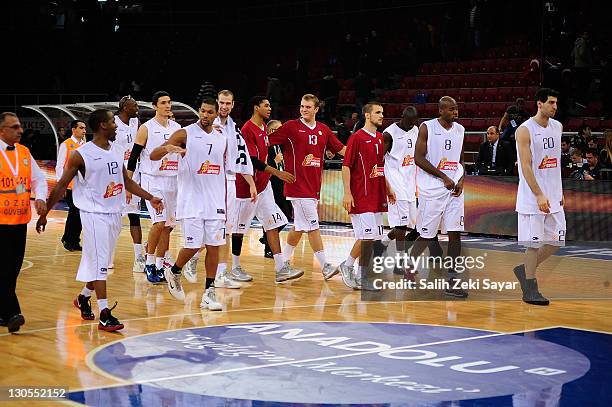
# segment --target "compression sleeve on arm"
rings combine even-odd
[[[131,171],[135,171],[138,159],[139,159],[142,149],[143,151],[144,146],[138,144],[134,144],[132,149],[130,155],[127,166],[127,170]]]
[[[266,164],[258,159],[258,157],[254,156],[250,156],[253,166],[256,170],[260,171],[264,171],[267,165],[268,164]]]

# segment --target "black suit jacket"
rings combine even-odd
[[[481,144],[478,156],[476,163],[478,167],[483,169],[489,167],[495,169],[499,175],[510,175],[513,173],[514,161],[514,154],[513,150],[508,142],[503,141],[500,139],[497,144],[496,158],[495,167],[492,163],[492,153],[491,144],[487,141]]]

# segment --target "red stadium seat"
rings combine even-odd
[[[470,118],[463,119],[460,117],[458,121],[460,124],[464,126],[467,131],[471,130],[472,123],[472,119]]]
[[[485,131],[486,129],[486,123],[485,119],[477,118],[476,119],[472,119],[472,129],[475,131]]]
[[[471,118],[475,116],[475,113],[477,109],[477,104],[473,103],[459,103],[458,110],[459,108],[459,116],[462,117],[466,117]]]
[[[601,119],[597,118],[586,118],[584,122],[587,125],[594,131],[599,130],[600,128]]]
[[[487,102],[491,102],[495,101],[498,92],[498,88],[485,88],[482,96],[481,101]]]
[[[602,120],[600,124],[600,127],[602,131],[609,129],[612,129],[612,120]]]
[[[502,87],[498,89],[498,93],[495,99],[499,102],[503,102],[512,100],[511,96],[512,90],[512,88],[508,87]]]
[[[470,98],[472,91],[472,89],[468,88],[463,88],[459,89],[455,98],[458,101],[464,102],[468,102]]]
[[[577,131],[584,121],[582,118],[570,118],[564,130],[571,131]]]
[[[468,101],[473,102],[478,102],[482,101],[484,94],[484,89],[480,88],[473,88],[470,96],[468,100]]]

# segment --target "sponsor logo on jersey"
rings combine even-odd
[[[364,233],[371,233],[372,231],[372,229],[370,228],[366,228],[364,231]]]
[[[212,164],[209,160],[206,160],[206,161],[202,163],[200,168],[197,172],[197,174],[207,174],[218,175],[220,172],[220,165],[216,164]]]
[[[379,167],[376,165],[374,165],[370,173],[370,178],[383,177],[384,175],[384,167]]]
[[[403,167],[414,165],[414,157],[409,155],[406,155],[403,160],[402,164],[402,168]]]
[[[159,168],[160,171],[177,171],[178,169],[178,161],[174,160],[169,160],[168,158],[164,158],[163,160],[162,158],[161,164]]]
[[[216,210],[217,214],[225,214],[225,209],[218,209]]]
[[[125,151],[124,156],[124,161],[128,161],[130,157],[131,153],[131,149],[129,149]]]
[[[437,167],[437,169],[441,170],[442,171],[456,171],[458,168],[458,162],[448,161],[447,157],[443,157],[440,161]]]
[[[321,159],[318,157],[316,157],[312,154],[308,154],[304,159],[302,165],[305,166],[320,167],[321,165]]]
[[[109,198],[120,195],[123,190],[123,184],[115,184],[114,182],[110,182],[106,188],[106,191],[103,197],[106,198],[104,199]]]
[[[538,167],[538,169],[542,169],[555,168],[557,167],[557,159],[556,157],[552,157],[544,156],[541,162]]]

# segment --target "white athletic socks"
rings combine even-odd
[[[314,255],[319,263],[321,269],[323,269],[323,268],[327,262],[326,260],[325,251],[323,250],[321,250],[316,252],[315,251]]]
[[[351,267],[349,266],[353,266],[356,260],[356,258],[351,257],[350,253],[345,262],[345,265]]]
[[[108,300],[106,299],[98,299],[97,302],[99,310],[101,311],[107,308],[108,308]]]
[[[216,277],[219,277],[227,268],[227,264],[225,263],[219,263],[217,267],[216,273]]]
[[[232,255],[232,262],[233,268],[241,266],[240,265],[240,256]]]
[[[284,247],[282,252],[286,260],[290,260],[294,252],[295,248],[295,246],[292,246],[287,243]]]
[[[133,244],[134,250],[134,257],[136,261],[140,255],[144,255],[143,245],[141,244]]]
[[[284,258],[282,253],[278,253],[280,254],[275,254],[273,255],[275,264],[275,271],[279,271],[284,265]]]
[[[82,288],[81,295],[85,296],[86,297],[91,297],[93,290],[88,289],[86,286]]]
[[[161,269],[163,267],[163,263],[164,257],[155,257],[155,264],[157,269]]]
[[[146,265],[151,265],[155,264],[155,260],[156,260],[155,254],[146,254]]]

